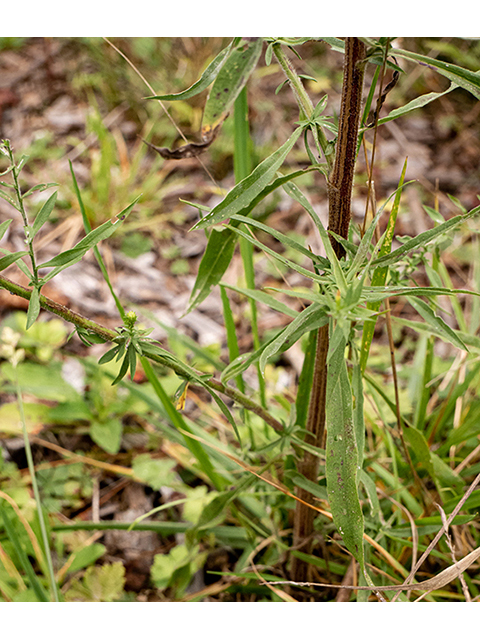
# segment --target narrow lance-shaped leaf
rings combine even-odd
[[[198,81],[194,83],[191,87],[177,94],[171,94],[148,96],[147,99],[152,100],[175,101],[188,99],[204,91],[216,78],[225,60],[231,49],[232,43],[230,45],[221,51],[207,67]]]
[[[38,213],[32,226],[32,237],[34,237],[43,225],[48,219],[55,205],[57,197],[57,192],[54,192],[46,201]]]
[[[263,374],[268,359],[272,357],[282,350],[283,351],[291,347],[303,335],[308,332],[316,329],[328,323],[328,317],[326,313],[326,308],[316,303],[314,303],[298,314],[295,319],[263,350],[260,359],[260,368]]]
[[[109,220],[89,233],[74,247],[61,253],[49,261],[40,265],[38,268],[57,267],[42,279],[44,283],[54,277],[57,273],[79,261],[88,250],[96,245],[101,241],[111,236],[130,213],[134,206],[140,198],[140,196],[126,208],[116,216],[116,220],[113,222]]]
[[[0,224],[0,240],[2,239],[12,221],[11,219],[8,219],[6,220]]]
[[[339,342],[335,352],[331,355],[327,375],[326,412],[327,442],[326,447],[326,473],[328,497],[334,522],[347,548],[359,563],[363,574],[364,570],[363,536],[364,528],[363,514],[359,500],[357,485],[358,455],[353,421],[352,392],[348,375],[345,357],[346,341]]]
[[[216,207],[199,221],[193,228],[198,229],[221,222],[233,215],[241,212],[241,210],[249,206],[253,201],[267,186],[271,181],[298,139],[302,131],[302,127],[298,127],[287,141],[276,151],[257,166],[251,174],[238,183]]]
[[[290,317],[296,317],[299,312],[289,307],[269,294],[261,290],[240,288],[226,283],[221,283],[222,287],[227,288],[268,306],[273,309]]]
[[[425,302],[417,298],[413,298],[409,300],[411,304],[419,314],[423,317],[426,322],[430,325],[448,341],[458,348],[467,351],[469,350],[456,331],[451,328],[438,316],[434,312]]]
[[[40,294],[39,287],[35,286],[32,290],[28,307],[26,326],[27,330],[33,325],[37,318],[39,314],[40,310],[40,302],[39,298]]]
[[[391,56],[400,57],[414,61],[434,69],[446,77],[451,81],[457,84],[474,95],[478,99],[480,99],[480,76],[478,72],[474,72],[459,66],[416,53],[400,49],[390,49]]]
[[[190,312],[204,300],[208,297],[213,287],[217,285],[221,279],[229,265],[233,255],[236,242],[236,235],[231,229],[213,229],[210,234],[205,252],[200,263],[195,283],[190,298],[190,302],[186,313]]]
[[[239,94],[247,82],[259,59],[262,50],[263,38],[250,38],[243,40],[231,50],[220,70],[210,91],[205,107],[202,124],[202,138],[208,137],[225,118]]]
[[[383,118],[379,119],[378,124],[380,125],[403,116],[416,109],[421,108],[433,101],[445,95],[458,88],[459,85],[452,82],[448,89],[443,92],[431,92],[420,96],[412,100],[405,105],[389,112],[389,114]]]
[[[189,306],[186,313],[190,312],[203,301],[207,298],[214,286],[219,283],[230,263],[236,243],[236,237],[231,230],[225,229],[221,231],[213,229],[209,237],[206,249],[201,261],[194,286],[191,294]],[[253,210],[255,206],[276,189],[286,182],[317,168],[310,167],[305,170],[301,170],[279,177],[268,185],[250,202],[248,206],[240,210],[239,215],[246,216]],[[240,221],[233,219],[230,226],[234,227],[239,226]],[[187,204],[208,211],[210,209],[191,203]]]
[[[0,271],[5,269],[12,264],[18,260],[23,256],[27,255],[29,253],[26,251],[18,251],[20,252],[10,253],[2,258],[0,258]]]

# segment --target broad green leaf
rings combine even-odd
[[[241,212],[252,203],[257,196],[259,196],[271,181],[298,139],[302,131],[302,127],[298,127],[287,141],[276,151],[257,166],[250,175],[245,178],[235,186],[219,204],[215,207],[196,224],[192,229],[200,229],[223,221],[233,215]]]
[[[89,432],[90,436],[95,443],[105,451],[110,454],[117,454],[120,448],[123,429],[122,422],[117,418],[113,418],[105,422],[93,421],[91,422]]]
[[[152,100],[158,100],[169,101],[184,100],[192,97],[200,93],[208,87],[214,80],[217,76],[224,62],[232,47],[232,42],[230,45],[221,51],[207,67],[203,73],[200,79],[189,88],[177,94],[170,94],[149,96],[145,99]]]
[[[357,447],[353,422],[352,394],[345,357],[346,341],[341,341],[329,361],[327,376],[326,409],[327,442],[326,447],[326,473],[328,497],[334,522],[347,548],[359,563],[362,575],[364,572],[363,534],[364,530],[363,515],[359,499],[357,485],[358,458]]]
[[[225,118],[243,87],[245,86],[259,59],[262,50],[263,38],[250,38],[243,40],[229,52],[228,56],[221,68],[210,91],[205,107],[202,124],[202,137],[208,137]]]
[[[54,192],[46,201],[38,213],[32,226],[32,238],[34,237],[43,225],[48,219],[55,205],[57,197],[57,192]]]
[[[141,480],[144,484],[149,486],[159,492],[163,486],[171,486],[178,480],[174,471],[177,462],[168,458],[156,459],[147,453],[135,456],[132,463],[132,469],[136,477]]]
[[[468,351],[468,348],[459,336],[458,333],[451,328],[438,316],[434,312],[425,302],[417,298],[410,298],[410,303],[418,313],[422,316],[425,321],[439,333],[441,334],[443,338],[450,342],[459,349]]]
[[[78,262],[89,249],[95,246],[101,241],[109,237],[115,232],[117,228],[127,217],[141,196],[139,196],[127,207],[117,215],[114,223],[110,220],[101,225],[89,233],[76,245],[72,248],[61,253],[49,261],[38,266],[38,268],[56,267],[52,271],[43,278],[43,283],[47,282],[62,270]]]
[[[479,72],[474,72],[459,66],[416,53],[400,49],[392,49],[388,52],[393,56],[400,57],[420,63],[434,69],[454,83],[473,94],[478,99],[480,99],[480,76]]]
[[[210,234],[206,248],[198,269],[197,277],[190,298],[189,306],[186,313],[190,312],[204,300],[208,297],[213,287],[218,284],[229,265],[234,252],[236,241],[236,236],[232,230],[223,228],[222,230],[213,229]]]
[[[20,258],[28,254],[28,251],[18,251],[20,252],[11,253],[7,255],[0,259],[0,271],[5,269]]]
[[[87,602],[112,602],[121,599],[125,583],[125,568],[121,562],[116,562],[111,564],[97,565],[88,567],[84,575],[81,579],[74,579],[65,595],[66,602],[74,602],[78,601]]]

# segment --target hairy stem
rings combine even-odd
[[[365,46],[358,38],[346,38],[343,86],[339,124],[339,131],[334,166],[329,178],[328,188],[329,208],[329,229],[347,239],[351,215],[351,201],[361,107],[364,70]],[[317,345],[307,424],[307,441],[317,447],[323,448],[325,433],[325,413],[327,366],[327,357],[329,345],[328,325],[318,329]],[[312,546],[314,529],[313,524],[315,512],[305,504],[297,501],[294,519],[294,548],[300,548],[304,553],[309,553]],[[317,482],[318,470],[318,457],[306,451],[299,465],[299,470],[308,481]],[[292,568],[292,576],[295,581],[305,581],[308,577],[309,565],[303,561],[293,557]],[[344,248],[332,237],[332,245],[339,259],[345,255]],[[314,500],[313,496],[303,489],[299,489],[298,496],[307,503]]]

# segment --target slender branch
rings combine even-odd
[[[290,61],[284,52],[280,44],[278,43],[273,45],[273,51],[289,82],[295,96],[301,112],[309,119],[313,116],[314,108],[309,96],[304,87],[301,80]],[[323,152],[330,171],[332,169],[333,161],[332,153],[328,153],[328,141],[321,127],[317,125],[314,132],[314,135]]]
[[[82,329],[92,332],[106,341],[112,342],[118,336],[117,332],[101,325],[85,317],[41,294],[40,299],[40,307],[58,316]],[[205,383],[211,390],[221,393],[260,417],[277,432],[282,432],[285,426],[261,406],[243,393],[234,388],[224,384],[215,378],[212,378]],[[12,294],[30,300],[31,290],[0,275],[0,288],[4,288]],[[183,367],[181,363],[155,354],[148,357],[153,361],[171,369],[181,377],[189,377],[188,369]],[[191,386],[196,387],[195,383],[191,380]]]

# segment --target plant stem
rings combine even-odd
[[[358,38],[346,38],[344,71],[338,139],[334,165],[328,183],[329,211],[329,229],[347,239],[351,215],[351,202],[362,94],[364,70],[365,46]],[[308,442],[319,448],[323,447],[325,432],[325,414],[327,371],[327,357],[329,346],[328,324],[318,330],[316,353],[307,424]],[[313,523],[315,514],[305,503],[297,502],[294,518],[294,547],[308,554],[312,546],[314,529]],[[318,457],[306,451],[299,465],[299,471],[311,482],[317,482],[318,470]],[[294,581],[303,581],[307,579],[310,565],[297,558],[293,558],[291,571]],[[332,237],[332,245],[339,259],[345,255],[344,248]],[[298,495],[305,502],[312,501],[314,496],[299,488]]]
[[[18,209],[22,217],[24,228],[25,237],[32,266],[32,283],[37,284],[38,280],[38,269],[36,263],[33,247],[33,239],[30,233],[28,217],[24,206],[23,197],[18,179],[20,171],[15,163],[12,147],[9,140],[5,140],[4,145],[7,151],[9,159],[11,163],[12,169],[13,184],[16,195],[18,205]]]
[[[312,118],[314,109],[313,105],[305,89],[301,80],[290,61],[284,52],[280,44],[278,43],[273,45],[273,51],[288,80],[296,98],[302,115],[308,119]],[[328,153],[328,141],[321,127],[316,125],[315,134],[316,142],[318,141],[330,171],[332,169],[333,161],[332,153]]]
[[[52,595],[55,602],[59,602],[58,591],[53,566],[50,550],[50,545],[42,510],[41,500],[35,473],[35,468],[27,430],[24,412],[23,400],[17,374],[16,365],[14,365],[16,391],[23,434],[25,448],[25,452],[33,490],[37,508],[38,519],[43,542],[45,556]]]
[[[49,311],[80,328],[91,332],[108,342],[112,341],[119,336],[115,331],[107,328],[81,315],[41,294],[39,300],[41,308]],[[213,390],[222,393],[236,402],[241,406],[259,416],[271,427],[278,432],[283,432],[284,425],[256,402],[235,388],[224,384],[214,378],[212,378],[205,383]],[[16,283],[0,275],[0,286],[13,294],[30,301],[31,290]],[[189,377],[188,370],[183,368],[181,364],[158,355],[152,355],[150,359],[174,371],[181,377]],[[193,380],[191,386],[196,387]]]

